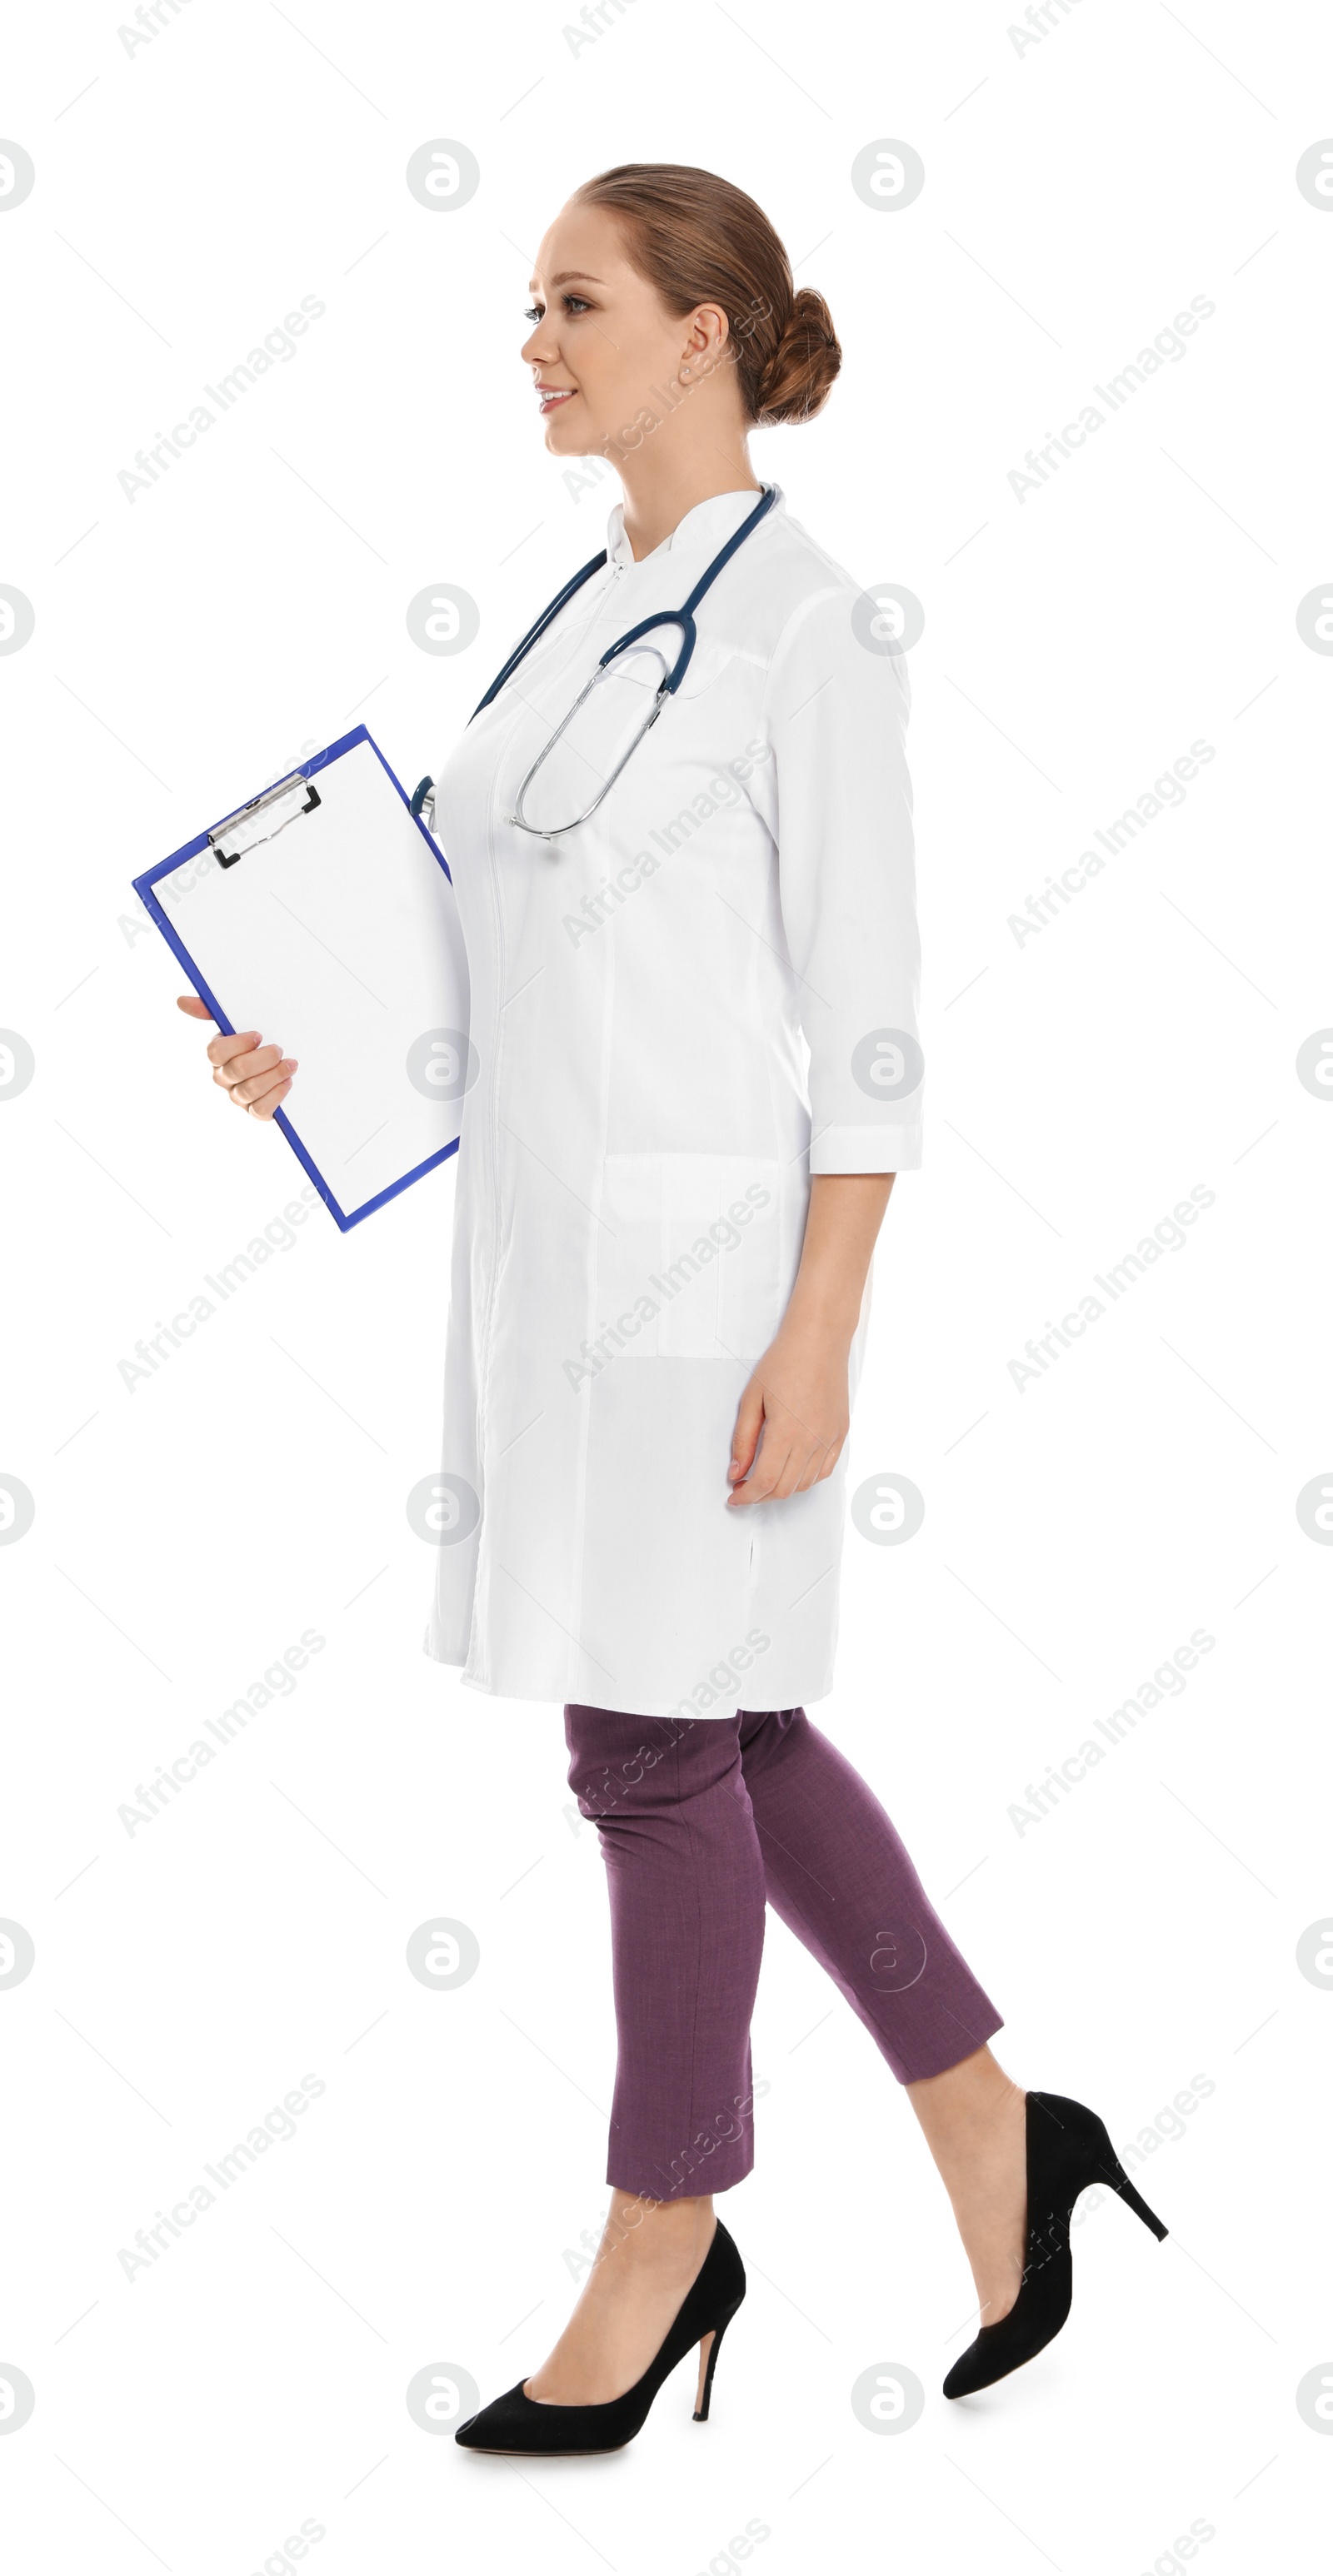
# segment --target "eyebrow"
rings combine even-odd
[[[549,282],[553,288],[569,283],[579,281],[599,284],[604,282],[585,272],[570,271],[557,273]],[[536,281],[530,281],[529,292],[536,292]]]

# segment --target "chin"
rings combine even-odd
[[[544,423],[544,442],[548,452],[568,456],[576,456],[600,452],[600,444],[594,434],[572,422],[566,423],[563,408]]]

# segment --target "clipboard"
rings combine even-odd
[[[299,1061],[293,1089],[273,1117],[341,1231],[347,1232],[457,1152],[465,1097],[479,1065],[468,1035],[469,993],[466,958],[449,867],[367,728],[361,724],[132,881],[135,891],[224,1034],[255,1027]]]

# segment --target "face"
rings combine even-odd
[[[520,354],[534,375],[548,452],[569,456],[602,452],[609,441],[624,443],[643,412],[662,417],[662,390],[678,382],[683,392],[701,384],[712,374],[728,337],[727,317],[718,307],[705,305],[684,316],[672,315],[648,282],[626,260],[615,220],[605,209],[570,205],[563,210],[541,242],[532,281],[531,334]]]

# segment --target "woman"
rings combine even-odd
[[[540,245],[525,348],[553,456],[609,458],[623,483],[606,546],[511,656],[436,783],[436,829],[450,859],[469,956],[475,1065],[459,1159],[441,1485],[452,1500],[426,1648],[484,1693],[564,1701],[571,1781],[608,1864],[619,2046],[602,2248],[567,2328],[542,2366],[458,2430],[466,2446],[516,2452],[616,2449],[638,2429],[665,2374],[698,2342],[700,2419],[745,2272],[712,2203],[753,2165],[749,2027],[768,1902],[829,1971],[904,2086],[948,2190],[977,2287],[981,2329],[944,2384],[954,2396],[1001,2378],[1052,2339],[1070,2305],[1069,2214],[1081,2188],[1104,2179],[1160,2234],[1091,2111],[1014,2086],[987,2046],[1001,2020],[937,1918],[887,1814],[803,1709],[831,1689],[849,1409],[866,1329],[871,1256],[896,1173],[919,1163],[920,1054],[904,667],[867,601],[752,473],[750,427],[808,419],[824,402],[841,357],[823,298],[793,285],[784,249],[758,206],[725,181],[689,167],[623,166],[581,186]],[[286,1098],[294,1068],[253,1032],[210,1042],[216,1080],[261,1119]]]

